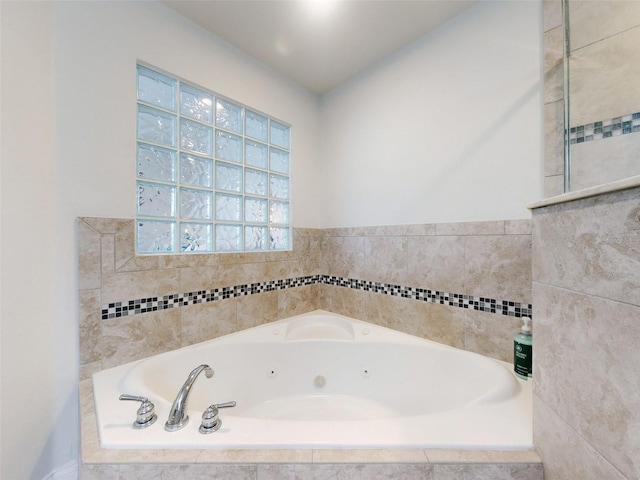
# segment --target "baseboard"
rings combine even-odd
[[[79,476],[78,469],[78,461],[71,461],[66,464],[61,466],[57,468],[51,473],[42,480],[78,480]]]

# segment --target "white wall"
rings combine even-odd
[[[156,2],[2,2],[2,215],[2,318],[1,367],[2,439],[0,478],[40,480],[78,456],[77,382],[78,376],[78,340],[75,220],[78,216],[133,217],[135,213],[135,66],[138,58],[293,124],[295,138],[292,198],[295,203],[294,222],[317,226],[314,214],[319,102],[317,96],[308,93]]]
[[[323,226],[353,226],[531,218],[524,205],[540,197],[541,125],[541,2],[512,2],[482,2],[440,28],[325,96],[322,101],[321,157],[323,162],[326,190]]]
[[[277,75],[161,4],[140,1],[134,2],[56,2],[56,78],[60,95],[57,122],[62,168],[69,179],[65,195],[69,204],[77,204],[80,215],[122,217],[135,217],[135,112],[136,104],[135,66],[138,59],[276,117],[293,125],[292,157],[296,159],[292,171],[292,196],[294,224],[314,225],[315,196],[312,188],[317,177],[316,170],[319,99]]]
[[[52,436],[66,401],[61,396],[75,389],[69,383],[73,376],[68,373],[76,370],[73,353],[62,371],[58,371],[56,361],[61,349],[60,338],[67,345],[74,345],[74,330],[60,331],[64,327],[55,320],[57,274],[55,256],[51,254],[57,248],[57,183],[54,152],[55,144],[53,124],[54,94],[52,79],[52,4],[24,2],[26,3],[1,2],[2,70],[2,89],[0,95],[2,126],[1,156],[2,162],[0,217],[2,231],[1,260],[2,265],[1,342],[1,414],[2,436],[0,477],[8,479],[39,479],[48,474],[52,467],[68,461],[74,450],[72,439],[56,445]],[[72,326],[73,302],[66,307],[68,320],[61,323]],[[72,259],[62,276],[69,277],[74,266]],[[78,421],[72,417],[68,428],[75,429]],[[73,231],[72,224],[67,229]]]

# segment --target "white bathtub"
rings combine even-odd
[[[323,311],[315,311],[99,372],[92,377],[101,447],[106,448],[431,448],[523,449],[532,448],[531,383],[516,378],[508,364],[364,322]],[[168,432],[163,429],[172,402],[191,370],[201,364],[209,364],[216,373],[210,379],[201,374],[195,382],[188,401],[189,423],[180,431]],[[131,428],[139,403],[118,401],[122,393],[149,397],[159,418],[151,427],[138,430]],[[202,414],[209,404],[237,401],[237,407],[219,410],[222,427],[215,433],[204,435],[198,431]]]

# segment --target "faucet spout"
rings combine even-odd
[[[196,379],[201,372],[204,371],[207,378],[211,378],[213,375],[213,371],[208,365],[204,364],[197,367],[191,371],[187,379],[183,385],[174,401],[169,414],[169,417],[165,424],[165,431],[176,431],[182,428],[188,423],[189,419],[186,410],[190,391]]]

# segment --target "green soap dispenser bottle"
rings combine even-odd
[[[520,332],[514,336],[514,373],[520,378],[527,380],[532,377],[532,340],[531,327],[530,325],[531,319],[527,317],[523,317],[523,325]]]

